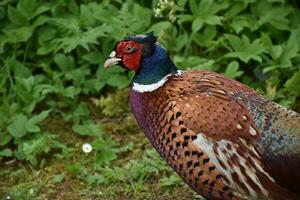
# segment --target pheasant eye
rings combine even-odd
[[[131,53],[135,50],[132,46],[128,45],[127,47],[126,45],[125,52],[127,53]]]

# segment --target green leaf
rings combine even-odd
[[[245,16],[237,16],[235,17],[231,20],[230,26],[234,29],[234,30],[236,33],[240,33],[245,27],[251,28],[247,19]]]
[[[65,175],[63,174],[56,174],[58,175],[53,175],[55,176],[51,179],[51,183],[55,183],[54,184],[63,182],[64,178],[65,180]]]
[[[20,0],[18,7],[19,6],[21,5],[21,7],[25,8],[26,10],[31,11],[35,10],[38,5],[36,0]]]
[[[37,4],[36,0],[21,0],[18,5],[18,9],[28,17],[28,19],[34,17],[33,12],[34,14],[34,11],[38,5]]]
[[[0,151],[0,157],[12,157],[13,155],[13,153],[11,149],[6,148],[6,149]]]
[[[160,180],[160,184],[165,187],[172,187],[178,185],[180,185],[182,182],[181,178],[177,175],[170,175],[169,177],[165,177],[161,179]]]
[[[99,64],[103,62],[102,59],[102,55],[101,53],[97,51],[92,51],[94,52],[90,52],[82,56],[83,59],[92,64]]]
[[[199,31],[202,27],[204,22],[202,18],[200,17],[198,17],[193,21],[192,26],[192,31],[195,33]]]
[[[81,91],[81,89],[79,88],[77,88],[73,86],[70,86],[66,88],[61,91],[62,95],[62,96],[67,97],[74,99]]]
[[[112,76],[107,80],[107,83],[108,85],[118,87],[120,89],[127,87],[130,83],[130,79],[129,81],[128,78],[126,76],[118,74],[116,74]]]
[[[90,122],[85,122],[85,123],[81,125],[82,124],[74,124],[72,127],[73,131],[79,134],[80,135],[84,136],[84,135],[100,137],[102,134],[103,130],[102,126],[99,125],[101,124],[97,124]]]
[[[15,24],[18,25],[22,25],[24,26],[29,24],[28,21],[28,20],[24,14],[23,14],[17,9],[9,5],[7,10],[7,14],[10,21]]]
[[[300,71],[296,72],[295,72],[291,78],[286,81],[285,86],[288,90],[291,93],[296,96],[300,96]]]
[[[73,113],[72,118],[73,116],[73,121],[78,124],[81,120],[88,117],[90,113],[90,111],[87,104],[85,103],[80,103],[76,108]]]
[[[184,32],[184,33],[175,38],[175,42],[173,43],[175,43],[173,47],[175,51],[179,51],[186,46],[187,43],[189,39],[188,40],[188,36],[186,32]]]
[[[199,5],[197,5],[195,0],[189,0],[189,6],[193,15],[197,15],[199,13],[198,6]]]
[[[203,32],[204,33],[195,33],[193,36],[193,41],[194,41],[200,46],[211,47],[213,39],[214,39],[217,33],[216,27],[214,26],[206,26],[206,27]]]
[[[109,140],[109,139],[107,140],[98,140],[94,141],[92,145],[97,152],[95,164],[100,166],[103,165],[107,165],[112,161],[116,159],[117,159],[117,153],[118,151],[116,147],[115,148],[115,143],[113,140]]]
[[[242,35],[242,37],[240,38],[234,35],[230,34],[226,34],[225,37],[229,42],[232,47],[233,47],[234,51],[226,54],[225,57],[229,57],[238,58],[244,62],[247,63],[252,59],[259,62],[262,62],[262,58],[261,58],[260,54],[264,52],[265,50],[261,43],[260,39],[256,39],[251,43],[249,39],[246,35]]]
[[[299,56],[299,45],[300,45],[299,41],[300,33],[300,29],[296,30],[292,30],[289,38],[286,45],[283,48],[283,50],[280,58],[282,66],[283,65],[291,66],[293,65],[291,59],[295,58],[295,57]]]
[[[0,131],[0,139],[1,137],[0,142],[0,146],[2,146],[6,145],[12,140],[12,136],[8,133],[6,132]]]
[[[281,5],[275,5],[266,1],[260,1],[254,6],[253,7],[253,14],[258,16],[259,18],[258,22],[256,22],[260,25],[263,25],[267,23],[271,24],[273,26],[277,29],[282,30],[288,30],[290,29],[289,24],[289,20],[287,17],[292,11],[293,10],[291,6],[285,4]]]
[[[23,26],[25,27],[20,27],[12,29],[6,29],[2,31],[8,36],[9,40],[8,42],[11,43],[15,43],[24,42],[28,41],[31,36],[32,36],[33,32],[33,27],[29,26]]]
[[[98,175],[88,175],[86,178],[86,180],[89,186],[97,185],[102,184],[107,181],[105,177],[102,175],[96,174]]]
[[[225,76],[229,77],[230,78],[236,78],[240,77],[243,73],[244,72],[237,69],[239,69],[239,65],[238,62],[234,61],[230,63],[227,67],[225,72]]]
[[[86,27],[92,27],[96,20],[94,16],[91,14],[92,10],[88,5],[81,4],[80,7],[80,19],[82,22]]]
[[[0,20],[2,20],[6,15],[5,16],[6,12],[5,14],[5,9],[2,7],[0,7]]]
[[[161,33],[162,31],[166,30],[171,27],[172,27],[172,26],[171,22],[167,21],[163,21],[156,23],[151,26],[148,31],[148,32],[153,31],[155,35],[157,35]]]
[[[213,25],[221,25],[221,20],[222,22],[223,17],[217,16],[212,16],[208,18],[207,18],[205,22],[208,24]]]
[[[224,16],[227,20],[228,19],[232,18],[236,16],[247,7],[247,4],[243,2],[233,2],[235,3],[231,3],[233,4],[226,12]]]
[[[54,58],[55,63],[58,65],[61,70],[65,72],[73,69],[74,67],[74,62],[72,57],[71,56],[67,56],[63,54],[56,54]]]
[[[43,111],[37,115],[32,116],[34,117],[29,118],[29,119],[26,125],[26,130],[29,132],[38,132],[40,131],[40,127],[36,125],[41,122],[48,117],[48,116],[51,111],[52,110],[46,110],[44,111]]]
[[[18,114],[13,121],[7,128],[9,132],[12,136],[16,138],[20,138],[24,136],[25,135],[27,131],[26,130],[26,126],[28,119],[24,114]]]

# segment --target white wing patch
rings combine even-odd
[[[274,182],[274,181],[263,169],[261,165],[260,161],[253,157],[248,154],[247,158],[252,160],[255,166],[252,166],[247,163],[246,159],[237,152],[239,145],[231,142],[227,140],[223,139],[219,141],[213,141],[202,133],[201,133],[197,135],[197,138],[192,142],[208,155],[210,159],[215,165],[218,170],[225,176],[228,181],[226,182],[224,178],[225,183],[237,192],[237,196],[249,193],[250,197],[256,198],[262,194],[268,197],[268,191],[264,188],[256,174],[256,171],[260,171],[266,175],[270,180]],[[247,143],[241,139],[242,145],[244,145],[249,151],[258,156],[258,154],[253,146],[245,144]],[[234,173],[236,173],[240,182],[246,187],[248,191],[246,191],[234,181],[233,176]],[[250,178],[256,186],[260,188],[261,192],[258,194],[252,186],[247,182]],[[239,163],[231,162],[233,157],[238,158]],[[241,172],[242,167],[246,173]],[[223,164],[223,167],[220,163],[220,160]]]

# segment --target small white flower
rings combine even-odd
[[[6,200],[10,200],[11,198],[12,197],[8,196],[7,195]]]
[[[92,146],[90,144],[86,143],[82,145],[82,148],[83,152],[88,154],[89,153],[92,151]]]
[[[29,189],[29,194],[32,195],[34,194],[34,189],[30,188],[32,189]]]

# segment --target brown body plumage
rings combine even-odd
[[[105,67],[117,64],[135,72],[131,94],[131,106],[138,123],[155,148],[172,168],[196,191],[208,199],[225,200],[249,199],[300,200],[300,173],[296,173],[300,167],[300,115],[264,98],[253,90],[240,83],[213,72],[207,71],[196,71],[180,72],[167,54],[166,50],[157,43],[155,38],[151,33],[145,36],[132,36],[117,43],[114,50],[106,62]]]
[[[262,129],[256,126],[252,114],[247,106],[255,98],[258,107],[260,106],[265,115],[271,107],[280,113],[280,106],[268,101],[249,88],[236,81],[227,79],[220,75],[213,72],[203,71],[194,71],[172,76],[161,88],[152,92],[138,93],[132,90],[132,108],[138,121],[155,148],[161,153],[163,157],[186,182],[198,192],[208,198],[219,199],[250,199],[251,196],[260,199],[268,199],[268,195],[274,199],[296,199],[300,198],[283,188],[290,182],[294,185],[300,185],[300,175],[288,176],[289,171],[285,170],[287,177],[281,172],[277,175],[272,173],[279,170],[276,165],[268,167],[264,165],[269,161],[265,151],[260,143],[265,134]],[[294,160],[286,159],[284,164],[293,163],[299,166],[300,159],[291,155],[300,155],[300,143],[293,148],[294,152],[289,152]],[[298,130],[294,133],[299,141],[300,117],[297,113],[291,113],[294,115],[291,129]],[[268,125],[270,119],[266,117],[262,123]],[[143,108],[142,112],[134,110]],[[278,141],[273,141],[275,147]],[[285,177],[285,180],[280,180],[280,177]],[[135,102],[140,103],[138,107]],[[272,146],[272,141],[268,144]],[[296,188],[291,187],[294,191]]]

